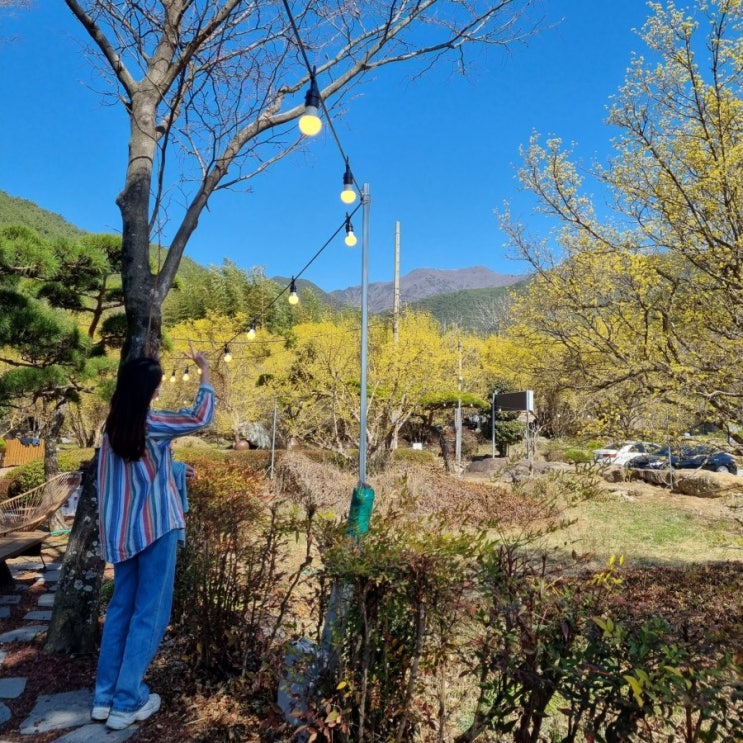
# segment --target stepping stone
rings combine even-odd
[[[0,698],[5,699],[14,699],[20,696],[23,692],[27,683],[27,679],[22,677],[11,677],[7,678],[0,678]]]
[[[41,610],[37,611],[31,611],[24,615],[24,620],[29,621],[50,621],[52,617],[52,610]]]
[[[48,625],[32,625],[23,627],[4,633],[0,635],[0,644],[6,644],[16,642],[31,642],[39,635],[47,631]]]
[[[22,562],[11,562],[10,567],[17,571],[26,571],[28,572],[33,571],[37,572],[42,570],[44,566],[41,561],[24,561]]]
[[[55,694],[39,696],[33,709],[27,718],[21,723],[20,730],[21,735],[30,735],[44,733],[52,730],[89,725],[93,696],[93,691],[84,689]],[[104,739],[103,732],[107,729],[102,725],[96,725],[99,740]]]
[[[0,651],[0,664],[1,666],[3,662],[7,656],[7,652],[5,651]]]
[[[108,730],[102,723],[92,723],[76,729],[66,734],[59,738],[55,739],[54,743],[97,743],[101,742],[110,743],[120,743],[130,738],[137,731],[138,727],[135,723],[122,731],[114,731]]]
[[[39,585],[45,585],[56,586],[59,581],[60,575],[59,570],[51,573],[45,573],[36,578],[35,584]]]
[[[40,596],[37,603],[39,607],[51,607],[54,605],[55,595],[54,593],[45,593]]]
[[[0,724],[3,724],[8,721],[12,717],[12,713],[10,709],[4,704],[0,702]]]
[[[21,595],[0,595],[0,605],[16,605],[20,603],[21,599]]]
[[[0,606],[0,619],[5,619],[10,617],[10,608],[6,606]]]

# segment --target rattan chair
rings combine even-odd
[[[0,502],[0,536],[19,531],[24,532],[32,530],[46,522],[70,497],[80,485],[82,478],[82,472],[64,472],[50,479],[40,486],[7,500]]]

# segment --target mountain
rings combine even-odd
[[[424,268],[415,269],[400,279],[401,304],[428,311],[444,325],[454,324],[478,332],[489,332],[495,329],[507,314],[509,287],[519,289],[516,285],[528,281],[529,275],[498,274],[482,265],[463,269],[443,270]],[[0,191],[0,225],[18,223],[28,225],[46,239],[65,238],[75,239],[87,233],[57,214],[45,210],[34,203]],[[311,289],[320,302],[336,308],[361,306],[361,286],[356,286],[330,292],[325,292],[313,283],[304,279],[297,279],[298,290]],[[369,285],[368,297],[370,314],[390,313],[392,307],[394,282],[374,282]],[[204,280],[207,268],[184,256],[179,267],[177,285],[183,288]],[[290,278],[277,276],[271,279],[281,286],[289,285]],[[168,306],[175,301],[175,292],[165,301]],[[152,247],[153,262],[157,262],[157,249]]]
[[[73,239],[78,238],[85,234],[85,231],[68,222],[60,215],[43,209],[33,202],[9,195],[5,191],[0,191],[0,225],[22,224],[35,230],[43,238],[47,239],[66,238]]]
[[[423,268],[416,269],[400,278],[400,296],[401,304],[409,304],[435,296],[452,294],[463,290],[480,289],[510,286],[528,279],[528,275],[498,274],[483,266],[476,266],[469,268],[446,270]],[[394,288],[393,282],[371,282],[368,288],[368,308],[371,313],[380,313],[392,309]],[[330,292],[329,296],[342,305],[361,306],[361,286],[355,286],[350,288]]]

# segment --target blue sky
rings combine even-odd
[[[358,182],[371,185],[369,272],[370,281],[391,281],[393,273],[394,224],[400,222],[402,275],[420,267],[447,269],[483,265],[499,273],[524,274],[528,267],[509,258],[495,212],[507,199],[523,222],[530,223],[529,202],[518,190],[515,174],[520,148],[535,130],[574,143],[581,159],[606,161],[614,133],[605,123],[607,104],[624,79],[632,51],[644,51],[636,32],[649,14],[644,0],[546,0],[535,9],[547,29],[524,44],[470,55],[470,75],[462,78],[443,63],[422,79],[410,81],[405,66],[390,67],[357,89],[334,124]],[[82,30],[63,3],[37,0],[28,9],[0,15],[0,190],[30,200],[91,232],[120,232],[120,216],[114,200],[124,181],[128,124],[121,108],[107,106],[92,88],[96,80],[81,52]],[[346,211],[338,198],[344,166],[327,126],[322,134],[252,182],[252,191],[215,194],[185,254],[203,265],[220,264],[225,257],[243,268],[262,267],[268,276],[296,274],[339,226]],[[327,291],[360,284],[360,248],[347,249],[340,235],[302,275]],[[361,229],[361,213],[353,219],[358,234]]]

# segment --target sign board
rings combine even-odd
[[[526,390],[526,391],[503,393],[495,393],[493,397],[493,407],[496,412],[525,412],[534,413],[534,407],[533,390]]]

